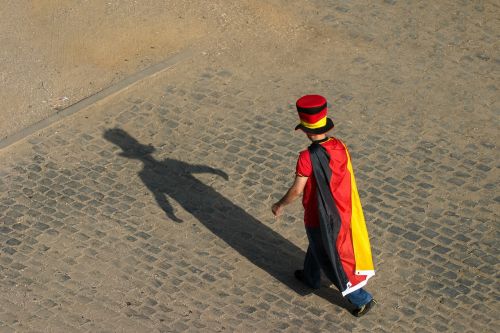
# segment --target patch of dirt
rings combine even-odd
[[[0,43],[2,47],[0,54],[0,97],[3,103],[0,113],[0,139],[5,137],[49,116],[54,112],[74,103],[138,71],[163,60],[173,53],[208,35],[218,31],[224,26],[219,24],[222,19],[217,10],[224,7],[197,1],[190,2],[176,1],[140,1],[108,0],[104,2],[51,0],[25,1],[7,1],[0,12]]]

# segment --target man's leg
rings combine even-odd
[[[332,282],[335,280],[333,270],[332,264],[323,244],[323,239],[321,236],[321,228],[307,228],[307,236],[309,239],[309,247],[306,252],[310,253],[314,257],[316,264],[319,265],[325,274]],[[359,308],[371,302],[373,298],[371,294],[361,288],[345,296],[353,305]]]
[[[310,287],[314,289],[320,289],[320,279],[321,275],[320,266],[312,252],[311,245],[309,245],[307,251],[304,262],[304,269],[295,272],[295,276],[304,283]]]
[[[320,228],[307,228],[307,233],[309,241],[309,249],[311,253],[315,258],[317,263],[321,268],[327,277],[333,282],[335,282],[335,276],[334,278],[333,268],[327,253],[324,247]],[[361,288],[345,296],[357,309],[352,313],[356,316],[359,316],[363,315],[370,310],[370,309],[375,303],[371,295],[363,289]]]
[[[347,295],[346,296],[346,297],[349,301],[351,303],[354,305],[358,308],[359,308],[368,303],[373,299],[372,295],[366,291],[362,288],[359,289]]]
[[[309,240],[309,244],[304,262],[304,269],[296,271],[295,274],[296,278],[300,280],[304,283],[310,287],[314,289],[319,289],[321,282],[321,269],[324,264],[319,261],[323,258],[317,253],[318,249],[322,249],[322,242],[318,244],[318,240],[321,242],[320,236],[318,239],[317,235],[320,235],[320,228],[306,228],[306,232]]]
[[[360,317],[366,314],[377,302],[373,298],[370,293],[361,288],[345,296],[351,303],[356,306],[356,309],[352,311],[352,314],[357,317]]]
[[[320,228],[307,228],[307,235],[309,240],[309,244],[308,253],[311,253],[312,257],[314,257],[316,263],[319,267],[332,282],[335,282],[332,265],[330,261],[329,257],[324,247]]]

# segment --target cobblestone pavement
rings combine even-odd
[[[482,22],[480,18],[494,5],[464,1],[456,8],[433,8],[388,0],[363,3],[341,1],[327,7],[312,22],[296,52],[273,50],[281,66],[256,59],[251,62],[237,41],[214,46],[168,71],[34,135],[0,153],[0,332],[180,332],[327,331],[386,332],[499,332],[498,221],[498,68],[500,61],[491,44],[498,40],[498,21]],[[326,282],[320,291],[313,293],[294,280],[292,272],[302,264],[306,240],[302,225],[300,204],[293,205],[279,222],[271,217],[270,206],[292,182],[297,153],[308,145],[302,134],[292,132],[297,118],[293,105],[297,96],[314,91],[328,96],[336,126],[333,134],[343,139],[350,148],[372,243],[377,274],[367,286],[379,303],[367,316],[357,319],[348,314],[349,307]],[[324,49],[312,54],[300,50],[317,44],[325,40]],[[419,22],[428,15],[440,29]],[[344,37],[342,45],[326,38]],[[411,16],[393,16],[407,10]]]

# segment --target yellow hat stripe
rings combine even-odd
[[[327,118],[326,116],[319,121],[315,123],[308,123],[304,121],[301,121],[301,124],[306,127],[310,129],[314,129],[319,128],[326,126],[327,122]]]

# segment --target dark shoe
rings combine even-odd
[[[305,284],[308,284],[305,281],[304,271],[302,270],[296,270],[294,273],[295,278],[301,282]]]
[[[373,298],[371,301],[357,309],[353,310],[352,313],[355,317],[360,317],[364,315],[369,312],[372,307],[377,303]]]

